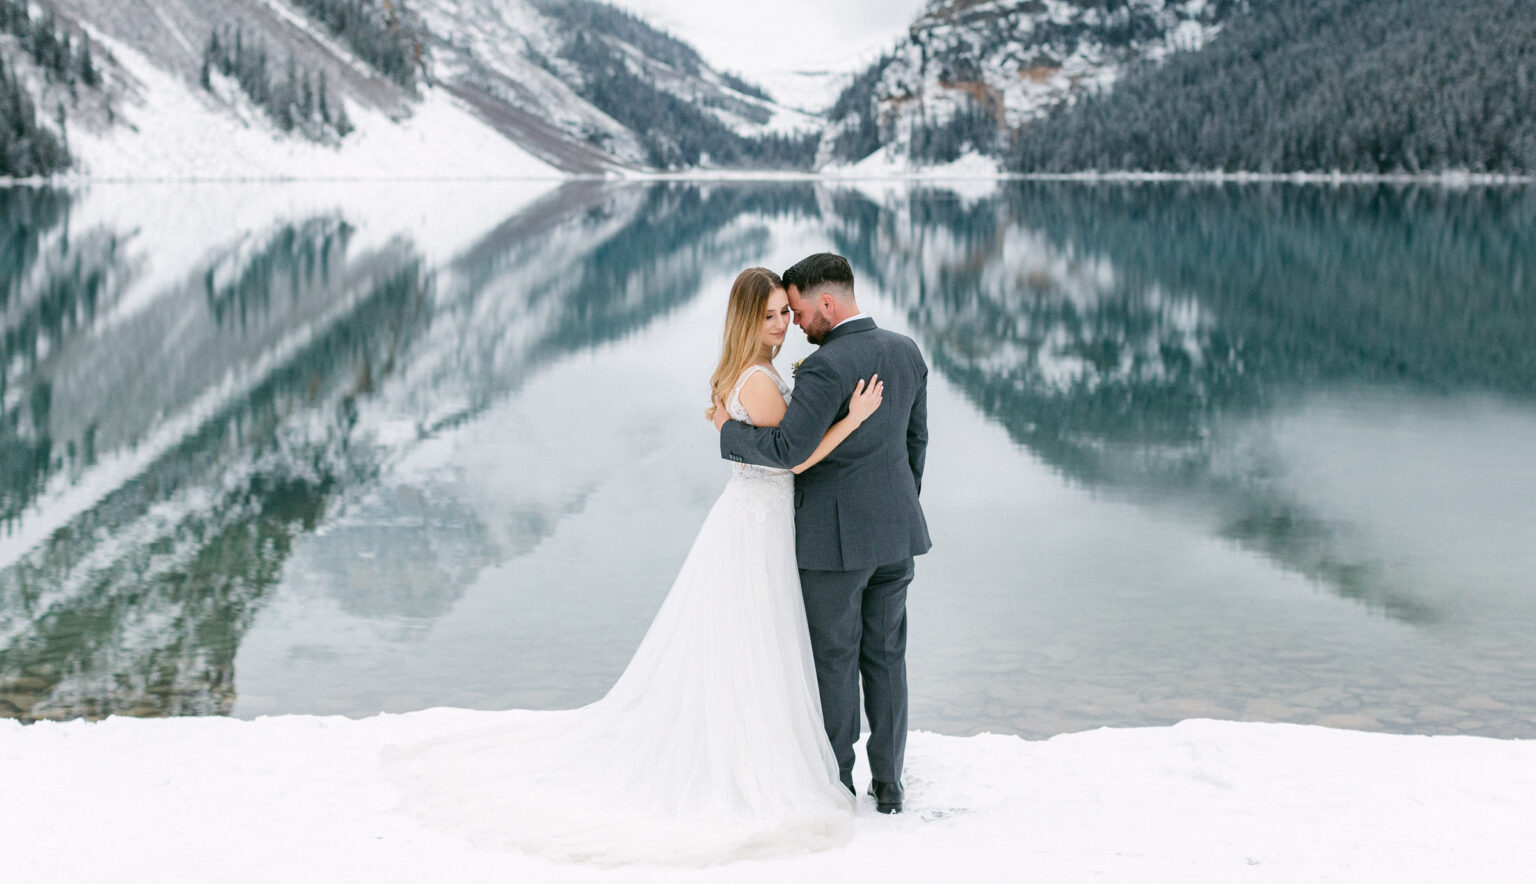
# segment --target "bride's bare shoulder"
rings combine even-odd
[[[774,426],[781,419],[786,408],[783,396],[775,379],[767,370],[749,372],[738,394],[739,401],[757,426]]]
[[[767,396],[781,397],[778,384],[770,371],[765,369],[750,371],[744,375],[744,379],[741,383],[741,391],[740,396],[745,404],[748,397]]]

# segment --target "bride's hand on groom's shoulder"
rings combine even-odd
[[[867,383],[862,379],[858,381],[849,402],[849,416],[861,424],[881,406],[883,392],[883,382],[879,380],[878,374],[874,374]]]

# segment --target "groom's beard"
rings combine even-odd
[[[825,338],[826,334],[830,332],[833,326],[831,322],[823,317],[817,316],[812,319],[803,329],[808,341],[813,345],[820,346]]]

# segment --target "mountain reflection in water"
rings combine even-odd
[[[940,192],[918,192],[900,212],[875,213],[844,198],[835,242],[904,306],[936,366],[1025,447],[1075,481],[1139,497],[1186,498],[1215,517],[1220,534],[1348,597],[1410,622],[1433,622],[1436,609],[1376,577],[1369,562],[1357,560],[1338,530],[1267,482],[1262,464],[1233,458],[1233,439],[1223,437],[1219,425],[1295,402],[1314,390],[1387,385],[1429,394],[1484,392],[1527,402],[1536,397],[1536,290],[1536,199],[1529,191],[1159,184],[1072,187],[1028,182],[1005,190],[1003,199],[966,204]]]
[[[869,298],[898,313],[937,373],[1024,452],[1076,487],[1179,518],[1344,600],[1416,629],[1433,629],[1455,613],[1435,587],[1404,577],[1348,523],[1299,492],[1273,447],[1274,422],[1326,394],[1346,403],[1362,391],[1386,391],[1408,405],[1474,396],[1528,410],[1536,390],[1536,203],[1528,189],[1012,183],[981,199],[923,187],[871,194],[804,183],[620,185],[577,181],[524,203],[453,249],[430,257],[407,223],[381,237],[375,203],[277,217],[259,232],[198,243],[164,269],[144,255],[131,212],[102,210],[100,194],[28,187],[0,191],[0,665],[0,715],[22,719],[231,713],[237,696],[234,660],[251,626],[282,585],[298,542],[319,538],[303,565],[344,616],[401,625],[407,642],[453,611],[484,570],[516,561],[581,513],[595,484],[575,479],[493,512],[460,499],[382,483],[396,463],[476,423],[572,355],[598,352],[680,316],[719,275],[762,262],[786,234],[848,254]],[[1521,733],[1524,710],[1514,709],[1498,729]]]

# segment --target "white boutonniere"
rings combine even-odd
[[[797,378],[800,367],[805,360],[803,359],[794,361],[791,365],[791,374],[792,378]]]

